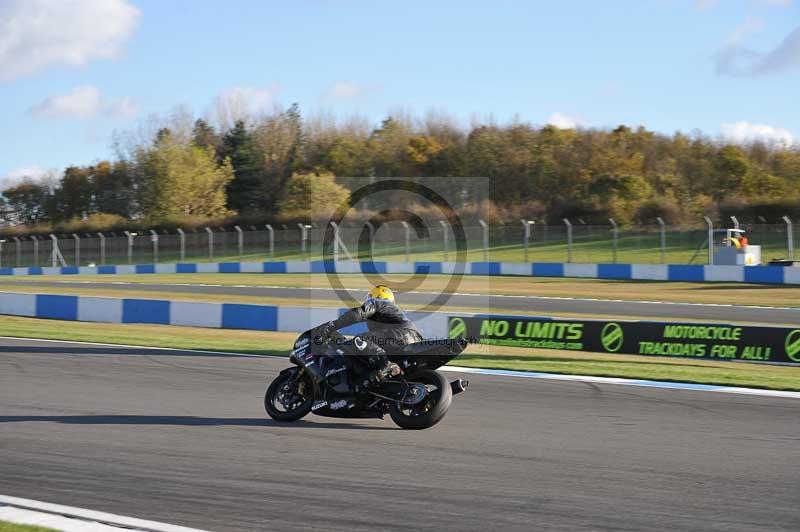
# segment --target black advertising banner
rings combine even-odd
[[[482,344],[519,347],[584,351],[606,353],[731,360],[800,364],[800,328],[654,322],[642,321],[571,320],[563,319],[531,318],[515,316],[488,316],[466,317],[450,316],[448,320],[449,338],[463,337]]]

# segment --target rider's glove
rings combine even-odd
[[[336,329],[336,325],[334,320],[329,322],[321,325],[318,330],[319,335],[324,339],[327,339]]]

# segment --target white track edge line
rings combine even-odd
[[[284,358],[284,357],[273,355],[263,355],[234,352],[189,349],[136,345],[81,341],[37,338],[8,336],[0,336],[0,339],[21,340],[27,340],[39,342],[60,343],[69,343],[87,345],[94,345],[108,347],[120,347],[141,349],[169,351],[186,352],[208,354],[218,354],[241,357],[268,358]]]
[[[206,532],[202,530],[124,516],[80,508],[8,496],[0,494],[0,505],[5,505],[17,508],[27,509],[45,513],[66,516],[86,521],[102,523],[103,524],[150,532]]]
[[[453,372],[460,372],[496,376],[582,382],[587,382],[667,389],[676,389],[693,391],[723,393],[752,395],[783,398],[800,399],[800,392],[724,386],[709,384],[675,382],[671,381],[658,381],[643,379],[633,379],[548,373],[538,372],[530,372],[511,370],[498,370],[453,366],[444,366],[439,370]]]

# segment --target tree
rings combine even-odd
[[[203,148],[212,147],[217,149],[220,143],[220,139],[219,136],[211,125],[205,120],[199,117],[194,123],[192,131],[192,142],[197,146]]]
[[[729,145],[722,147],[713,159],[714,179],[714,189],[711,196],[719,200],[731,193],[735,193],[739,188],[745,175],[749,172],[750,166],[746,156],[742,150],[736,146]]]
[[[48,208],[51,204],[52,198],[49,187],[42,183],[36,182],[28,178],[18,185],[7,188],[2,193],[6,200],[7,205],[11,210],[18,223],[31,225],[43,222],[48,220],[50,213]]]
[[[372,132],[368,144],[368,148],[371,153],[372,170],[377,177],[413,177],[412,164],[408,157],[408,150],[411,134],[409,125],[394,117],[388,117],[382,121],[381,126]]]
[[[171,217],[187,215],[210,217],[227,214],[225,188],[233,178],[233,170],[229,159],[225,159],[221,164],[217,164],[216,155],[212,147],[201,148],[191,143],[185,144],[171,139],[169,135],[161,135],[153,148],[145,157],[145,186],[143,187],[141,200],[145,216],[154,220],[161,220]]]
[[[130,218],[138,214],[136,173],[129,163],[123,160],[113,162],[103,161],[93,167],[94,199],[95,206],[94,211]]]
[[[263,118],[254,132],[255,141],[263,156],[264,172],[256,192],[262,208],[273,214],[279,210],[278,200],[283,196],[289,180],[293,174],[304,167],[302,147],[304,139],[300,110],[298,104],[294,104],[285,111]]]
[[[343,134],[336,139],[322,160],[323,167],[331,171],[334,175],[342,177],[365,177],[369,175],[370,171],[370,156],[367,145],[366,140],[353,135]]]
[[[305,221],[329,219],[336,210],[349,201],[350,192],[344,187],[336,183],[334,175],[330,173],[295,173],[289,180],[279,213],[283,218],[305,220]]]
[[[65,170],[59,186],[55,193],[54,198],[56,205],[56,217],[54,221],[67,220],[74,218],[82,218],[89,215],[93,211],[94,195],[94,186],[91,180],[93,168],[70,166]]]
[[[235,123],[233,128],[224,135],[220,152],[221,156],[229,158],[235,176],[227,185],[227,204],[230,209],[243,213],[265,210],[267,198],[261,193],[261,182],[263,181],[265,172],[263,155],[256,144],[245,123],[240,120]]]

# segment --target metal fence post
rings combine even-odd
[[[75,233],[72,234],[72,235],[75,241],[75,248],[74,252],[75,260],[75,266],[78,267],[80,266],[80,237]]]
[[[273,227],[269,224],[266,224],[266,228],[268,232],[269,248],[270,257],[274,259],[274,231]]]
[[[176,228],[179,235],[179,244],[180,248],[179,252],[180,262],[185,262],[185,232],[180,228]]]
[[[153,251],[153,264],[158,263],[159,259],[159,239],[158,235],[156,231],[151,229],[150,232]]]
[[[611,223],[612,227],[612,263],[616,264],[618,260],[618,226],[613,218],[609,218],[609,222]]]
[[[305,223],[297,223],[300,230],[301,242],[301,256],[305,256],[306,252],[306,246],[308,231],[307,233],[307,228]]]
[[[439,220],[439,224],[442,226],[443,232],[444,256],[444,261],[447,262],[449,261],[449,241],[448,227],[447,223],[443,220]]]
[[[133,240],[134,234],[126,230],[122,232],[127,238],[127,258],[128,264],[132,264],[133,248],[134,242]]]
[[[666,235],[665,222],[660,216],[655,219],[658,221],[660,228],[660,261],[663,265],[665,262]]]
[[[572,225],[570,221],[565,217],[563,220],[567,228],[567,262],[570,263],[572,262],[572,252],[573,240]]]
[[[209,259],[213,259],[214,250],[213,249],[214,245],[214,241],[213,232],[209,227],[205,227],[205,231],[207,232],[208,236],[208,245]]]
[[[328,223],[332,226],[334,235],[332,245],[333,258],[334,262],[339,262],[339,227],[335,222],[331,221]]]
[[[788,216],[783,216],[783,220],[787,226],[787,240],[788,256],[788,260],[793,261],[794,259],[794,254],[793,231],[793,224],[791,220]]]
[[[535,223],[535,221],[521,219],[524,229],[524,237],[523,241],[524,245],[524,261],[527,262],[529,261],[529,244],[531,233],[531,225]]]
[[[367,225],[369,231],[369,235],[370,241],[369,240],[370,252],[370,260],[374,260],[375,256],[374,246],[375,234],[375,227],[371,222],[367,221],[365,224]]]
[[[56,250],[58,247],[57,238],[52,232],[49,236],[51,240],[51,266],[56,268]]]
[[[478,221],[482,228],[482,237],[483,257],[484,261],[488,261],[488,243],[489,239],[488,234],[488,224],[484,220],[480,219]]]
[[[233,227],[237,233],[237,240],[238,254],[241,259],[244,254],[244,248],[243,231],[240,226],[237,225]]]
[[[100,264],[105,266],[106,258],[106,248],[105,237],[102,232],[97,232],[100,240]]]
[[[401,221],[405,231],[405,262],[410,262],[410,228],[409,224],[405,221]]]
[[[21,241],[19,237],[12,237],[15,242],[16,265],[16,267],[21,267]]]
[[[740,224],[737,218],[737,217],[732,215],[730,218],[733,224],[735,229],[738,230],[740,229]]]
[[[38,266],[39,264],[39,241],[37,236],[33,235],[31,237],[33,241],[34,266]]]
[[[713,223],[709,217],[705,216],[703,218],[707,225],[708,229],[708,265],[714,265],[714,253],[713,230]]]

